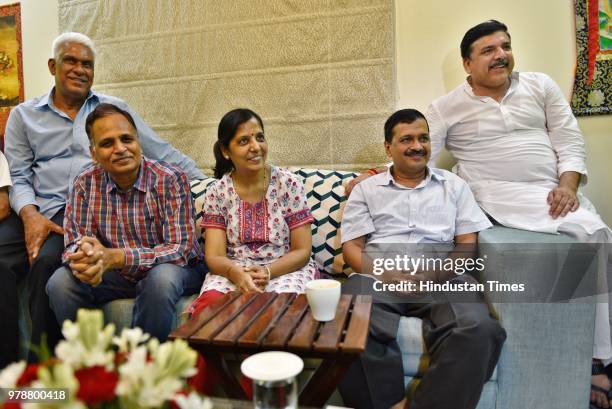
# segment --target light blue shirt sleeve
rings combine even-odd
[[[141,144],[145,157],[155,160],[162,161],[178,166],[186,173],[190,181],[198,179],[205,179],[206,177],[198,168],[195,162],[189,157],[185,155],[169,143],[160,138],[144,121],[139,114],[130,108],[128,104],[121,100],[117,99],[114,101],[107,101],[118,105],[121,101],[121,108],[130,113],[134,120],[137,128]]]
[[[22,208],[27,205],[37,205],[35,192],[31,183],[33,176],[32,166],[34,154],[25,135],[23,123],[19,109],[13,109],[10,113],[5,132],[7,147],[5,150],[7,159],[10,165],[10,170],[13,183],[10,195],[10,204],[15,213],[19,214]]]
[[[345,207],[341,224],[341,242],[344,243],[349,241],[374,232],[375,228],[368,206],[362,182],[354,187]]]

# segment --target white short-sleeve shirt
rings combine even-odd
[[[429,168],[426,178],[415,188],[409,188],[396,183],[389,168],[387,172],[368,178],[357,185],[351,194],[346,205],[341,226],[342,243],[364,236],[367,243],[452,243],[456,235],[478,232],[491,226],[490,222],[476,202],[466,182],[452,173],[441,169]]]

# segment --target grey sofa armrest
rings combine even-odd
[[[595,275],[593,269],[586,268],[584,260],[589,258],[589,248],[567,236],[531,232],[498,226],[494,227],[479,234],[479,252],[481,257],[487,256],[485,280],[497,280],[503,282],[524,281],[537,288],[529,288],[530,296],[541,297],[543,302],[516,302],[511,299],[499,299],[493,304],[507,333],[507,337],[498,366],[498,382],[499,386],[497,409],[548,408],[586,408],[589,397],[590,377],[590,364],[593,351],[595,306],[591,301],[575,300],[568,302],[552,302],[556,299],[567,298],[568,288],[575,282],[580,282],[573,287],[577,294],[592,291]],[[578,279],[564,281],[563,274],[571,274],[573,269]]]

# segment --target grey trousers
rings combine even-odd
[[[498,322],[491,315],[481,293],[471,293],[459,303],[436,299],[432,302],[423,302],[415,297],[413,302],[390,302],[388,298],[372,290],[372,278],[354,274],[343,285],[343,292],[351,294],[372,294],[373,300],[370,327],[365,351],[350,368],[338,388],[346,405],[355,408],[388,408],[405,397],[404,376],[401,353],[396,340],[400,317],[405,316],[417,317],[423,319],[423,335],[427,350],[431,358],[430,364],[421,381],[410,404],[410,409],[467,409],[476,407],[483,387],[494,371],[506,334]],[[453,278],[453,282],[476,282],[472,277],[466,275]]]

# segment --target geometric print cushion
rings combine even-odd
[[[348,275],[352,272],[343,260],[340,232],[340,227],[344,206],[347,200],[345,196],[344,185],[357,176],[355,172],[290,167],[289,170],[301,177],[307,195],[307,199],[315,221],[312,225],[312,238],[314,258],[320,269],[331,275]]]
[[[204,200],[206,192],[207,187],[218,179],[210,177],[205,178],[207,179],[195,180],[190,182],[190,187],[196,215],[196,233],[199,238],[199,242],[203,243],[203,237],[200,226],[203,216],[203,210]]]
[[[308,204],[315,220],[312,226],[312,250],[314,259],[320,270],[332,275],[347,275],[351,273],[350,268],[343,261],[339,229],[342,218],[343,209],[346,202],[343,185],[359,174],[351,172],[291,167],[287,169],[299,176],[304,185]],[[195,203],[197,234],[201,237],[200,224],[203,215],[203,202],[207,187],[217,179],[211,178],[191,182],[191,192]]]

